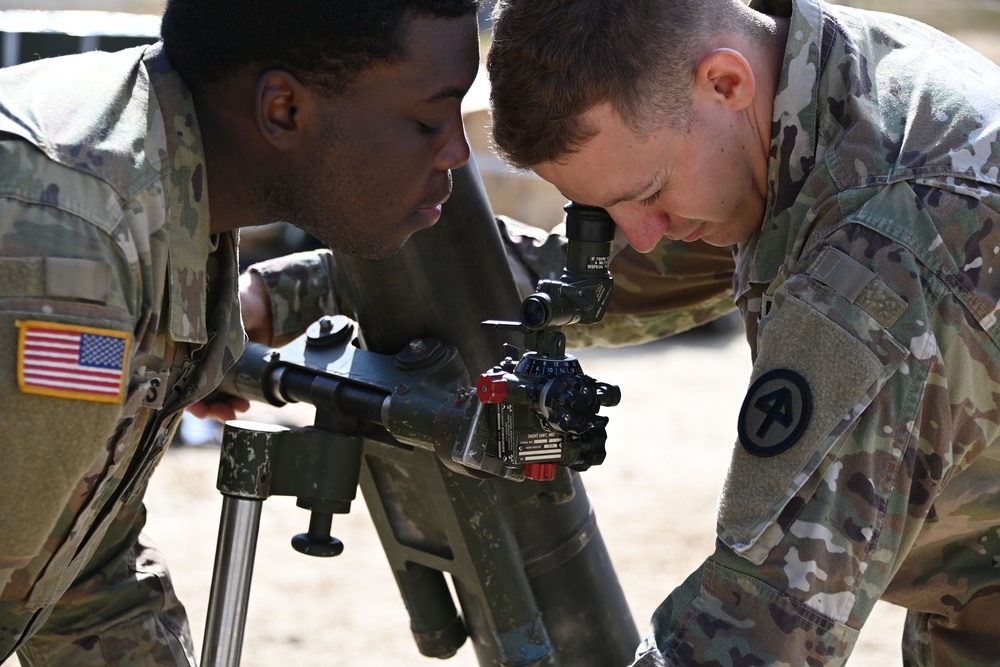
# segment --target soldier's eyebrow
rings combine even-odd
[[[660,174],[656,172],[648,181],[625,192],[607,203],[599,204],[598,206],[606,209],[619,203],[626,201],[633,201],[647,198],[642,195],[651,191],[657,191],[663,187],[659,185],[660,181]]]

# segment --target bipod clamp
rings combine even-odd
[[[347,514],[357,491],[361,464],[362,438],[355,433],[334,433],[314,428],[294,428],[236,420],[226,423],[223,434],[217,487],[223,495],[223,506],[201,664],[205,667],[235,666],[239,665],[262,502],[272,495],[296,496],[297,505],[311,511],[308,531],[294,536],[291,541],[293,548],[307,555],[329,557],[342,553],[344,544],[330,534],[333,514]]]

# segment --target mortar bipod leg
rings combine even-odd
[[[201,667],[239,667],[253,567],[263,500],[224,495],[214,569],[209,601],[201,661]]]

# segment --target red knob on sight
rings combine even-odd
[[[476,392],[477,396],[482,403],[489,404],[495,404],[503,402],[507,394],[507,383],[504,372],[499,370],[491,370],[482,374],[476,383]]]
[[[556,464],[552,463],[525,463],[524,478],[538,481],[551,481],[555,476]]]

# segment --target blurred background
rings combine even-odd
[[[576,353],[587,374],[622,387],[622,403],[604,413],[610,417],[607,462],[583,474],[603,535],[636,622],[641,630],[658,603],[713,551],[715,507],[735,438],[735,422],[750,370],[749,352],[738,325],[729,320],[670,339],[624,350],[590,349]],[[264,504],[242,664],[247,667],[367,664],[429,665],[435,662],[418,654],[409,632],[407,615],[362,499],[356,500],[349,515],[335,517],[333,533],[347,544],[344,554],[332,560],[309,558],[290,549],[289,539],[307,528],[308,514],[288,498],[274,497]],[[221,501],[214,484],[218,464],[217,431],[206,424],[186,423],[186,444],[173,446],[154,476],[147,497],[150,519],[147,531],[168,556],[180,598],[186,603],[199,653],[209,592]],[[115,50],[156,40],[161,0],[0,0],[0,65],[8,66],[33,59],[96,49]],[[482,74],[463,105],[468,135],[494,211],[548,229],[561,221],[563,200],[553,188],[530,173],[512,171],[491,154],[488,141],[487,82]],[[838,3],[908,15],[937,26],[1000,63],[1000,0],[962,0],[946,3],[929,0],[854,0]],[[902,610],[881,602],[865,628],[850,664],[854,667],[900,667],[899,644]],[[290,226],[276,225],[241,234],[244,259],[250,261],[276,252],[310,247],[314,242]],[[311,425],[313,409],[299,406],[277,409],[255,404],[250,418],[270,422]],[[478,664],[468,644],[444,665],[474,667]],[[489,41],[489,7],[482,12],[484,55]],[[601,633],[599,626],[582,631]]]

